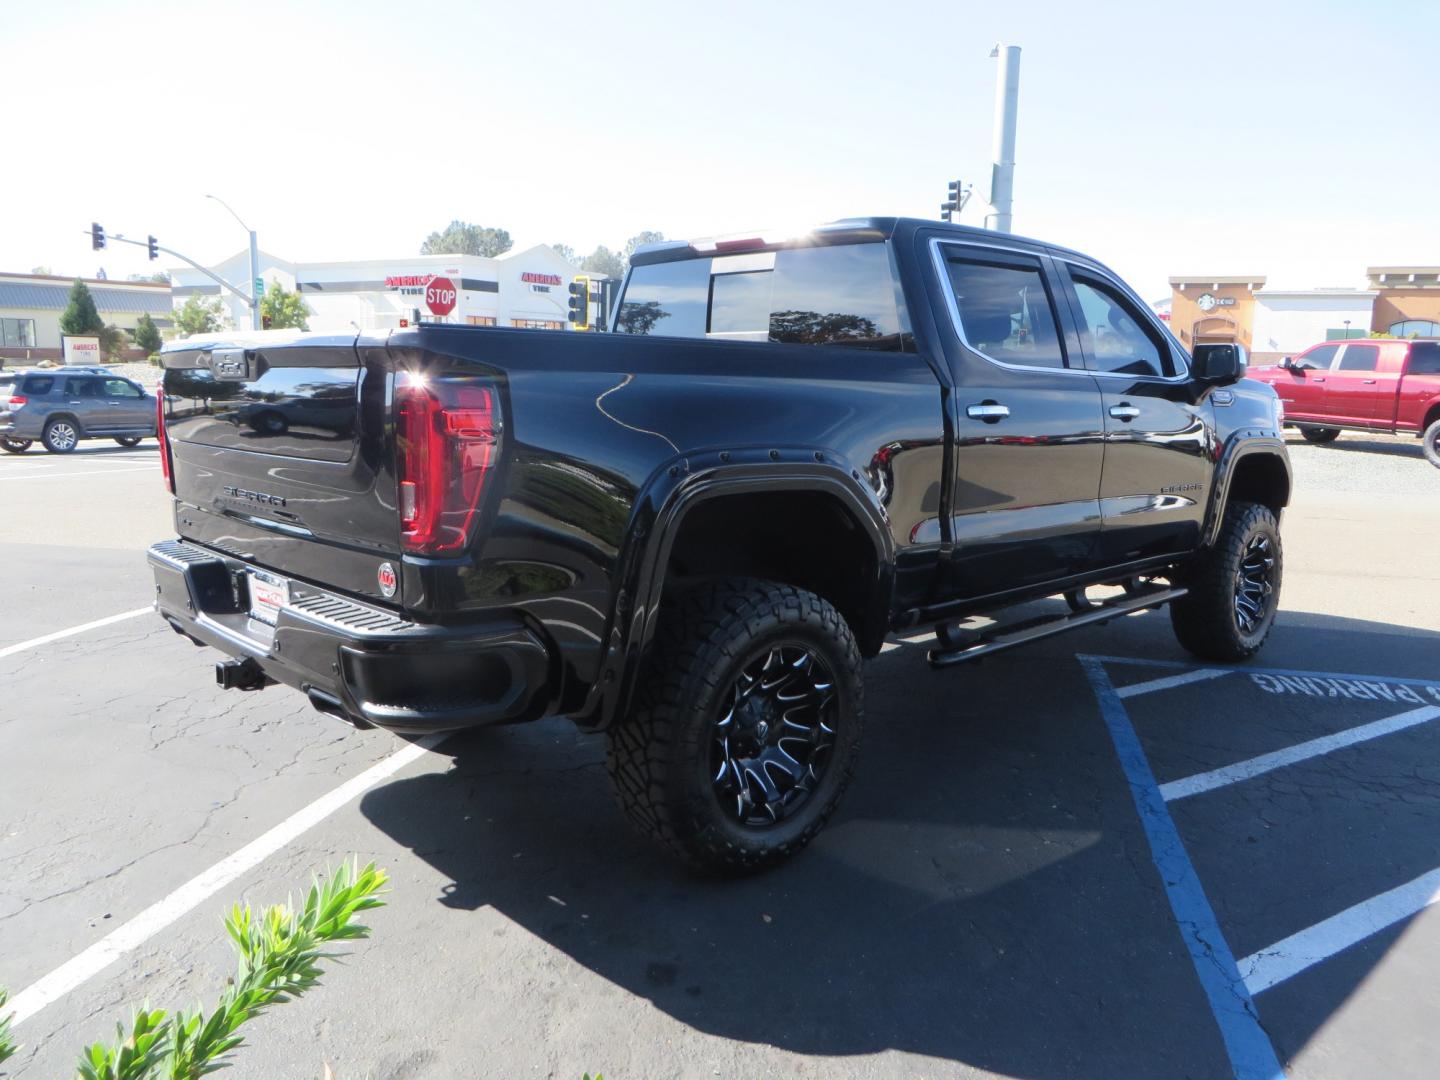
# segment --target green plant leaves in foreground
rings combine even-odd
[[[354,859],[328,877],[315,879],[298,913],[287,904],[273,906],[256,915],[248,905],[234,905],[224,924],[238,954],[238,972],[208,1016],[203,1010],[170,1014],[145,1007],[135,1013],[128,1032],[123,1024],[117,1025],[117,1041],[112,1045],[97,1043],[86,1048],[76,1066],[77,1080],[195,1080],[226,1067],[225,1056],[244,1043],[239,1028],[271,1006],[289,1001],[319,984],[322,962],[344,954],[324,951],[333,943],[368,938],[370,929],[354,921],[358,914],[384,905],[379,897],[389,878],[371,862],[362,869]],[[10,1020],[2,1015],[6,993],[0,989],[0,1063],[19,1049],[10,1035]]]

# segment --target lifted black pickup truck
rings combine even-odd
[[[888,632],[934,624],[937,668],[1078,626],[1169,603],[1179,641],[1208,660],[1244,660],[1262,646],[1275,616],[1282,570],[1278,520],[1292,486],[1275,393],[1243,378],[1245,357],[1234,345],[1185,351],[1119,279],[1094,259],[1040,242],[911,219],[856,219],[797,236],[663,244],[637,252],[604,335],[432,324],[372,335],[271,334],[166,347],[161,433],[178,537],[150,549],[160,614],[176,631],[228,655],[216,668],[221,684],[248,690],[282,681],[349,723],[415,734],[563,714],[608,738],[608,762],[622,806],[640,827],[694,866],[738,872],[776,862],[812,839],[836,805],[854,766],[862,725],[861,657],[875,656]],[[1068,614],[973,632],[963,620],[1051,594],[1069,599]],[[1086,587],[1119,583],[1124,595],[1096,604]]]

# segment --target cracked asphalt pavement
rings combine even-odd
[[[930,672],[921,642],[887,651],[867,666],[868,732],[856,780],[833,823],[806,854],[773,874],[728,883],[689,878],[631,833],[609,797],[600,744],[559,719],[461,737],[411,762],[16,1029],[23,1051],[0,1070],[24,1078],[67,1077],[82,1044],[109,1037],[134,1006],[179,1007],[213,999],[234,967],[220,919],[232,900],[273,903],[351,853],[391,870],[389,903],[316,991],[254,1022],[234,1060],[234,1077],[360,1078],[625,1077],[1228,1077],[1233,1071],[1078,653],[1177,662],[1184,668],[1110,667],[1117,686],[1202,667],[1177,646],[1163,612],[1130,617],[958,670]],[[0,659],[0,984],[20,992],[192,878],[404,744],[380,732],[353,732],[280,687],[249,695],[215,688],[209,655],[143,615]],[[1440,722],[1431,722],[1171,804],[1175,828],[1235,956],[1247,956],[1440,865]],[[1258,666],[1389,678],[1440,679],[1440,479],[1411,441],[1345,438],[1328,448],[1291,442],[1298,492],[1287,518],[1283,613]],[[74,456],[0,458],[1,648],[149,603],[144,545],[172,531],[152,446],[128,452],[86,443]],[[1440,1053],[1440,914],[1431,906],[1256,996],[1257,1018],[1290,1077],[1430,1076]],[[1129,698],[1125,706],[1158,783],[1167,783],[1388,716],[1386,702],[1269,691],[1244,673]]]

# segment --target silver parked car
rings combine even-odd
[[[143,438],[156,436],[156,398],[137,384],[102,368],[76,368],[0,370],[0,448],[11,453],[23,453],[37,440],[51,453],[69,453],[84,438],[112,438],[123,446],[134,446]]]

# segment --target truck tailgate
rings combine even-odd
[[[377,566],[400,551],[395,479],[386,448],[385,409],[388,376],[384,348],[357,348],[356,337],[272,334],[174,343],[164,351],[163,404],[173,472],[178,533],[184,537],[291,575],[395,604],[403,598],[381,595]]]

